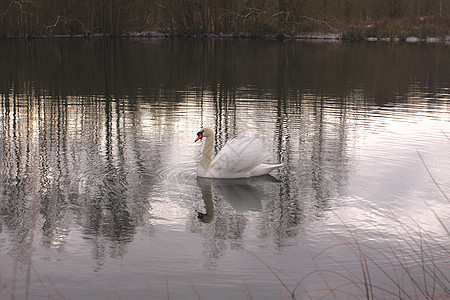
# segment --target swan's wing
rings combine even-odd
[[[223,148],[219,152],[211,163],[212,168],[213,168],[221,173],[235,174],[249,171],[270,158],[270,154],[263,149],[262,141],[256,138],[241,137],[233,139],[227,142]]]

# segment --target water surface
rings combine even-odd
[[[362,252],[366,254],[375,296],[391,298],[394,294],[420,296],[410,274],[435,287],[435,295],[448,293],[448,218],[450,188],[450,59],[447,45],[389,44],[170,39],[166,40],[109,40],[3,41],[0,45],[0,129],[0,269],[1,295],[31,298],[48,295],[70,299],[147,298],[202,299],[287,298],[292,291],[301,298],[365,295]],[[275,161],[284,165],[269,176],[239,180],[197,180],[196,171],[203,144],[194,142],[199,127],[208,126],[216,130],[215,153],[231,138],[243,135],[260,137]],[[400,275],[401,291],[385,274]],[[199,220],[196,210],[208,214]]]

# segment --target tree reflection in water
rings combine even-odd
[[[52,99],[44,95],[37,95],[33,91],[28,95],[12,93],[3,98],[2,137],[2,198],[1,205],[2,224],[11,237],[9,253],[25,263],[29,261],[34,238],[37,232],[42,232],[41,242],[44,247],[63,250],[71,230],[75,224],[82,227],[85,240],[91,241],[93,257],[101,264],[107,255],[118,259],[126,254],[126,245],[132,241],[137,227],[145,224],[149,204],[146,196],[153,183],[146,174],[146,168],[140,155],[138,137],[132,132],[124,133],[122,127],[127,121],[134,122],[133,117],[123,121],[124,112],[120,110],[120,104],[102,99],[88,98]],[[129,140],[134,143],[135,148],[129,148]],[[107,113],[100,113],[104,109]]]
[[[375,119],[371,116],[387,103],[418,103],[431,111],[439,111],[439,97],[448,99],[448,48],[430,45],[426,47],[354,44],[307,43],[266,41],[188,40],[170,39],[137,43],[121,40],[5,42],[0,45],[0,51],[6,59],[1,61],[0,86],[1,113],[0,126],[0,206],[1,230],[9,239],[8,252],[25,263],[29,261],[35,239],[44,247],[64,251],[70,232],[79,231],[92,248],[92,254],[100,268],[107,257],[121,258],[126,255],[127,247],[141,229],[153,228],[156,204],[161,202],[162,210],[190,209],[190,200],[204,200],[207,215],[201,224],[193,213],[188,228],[203,235],[210,266],[214,265],[230,245],[227,241],[243,244],[251,213],[259,239],[271,239],[281,249],[288,240],[302,237],[309,223],[321,218],[330,206],[329,201],[346,189],[349,171],[352,167],[349,150],[357,143],[362,128]],[[196,181],[194,167],[199,155],[189,135],[194,135],[203,124],[216,129],[216,149],[220,149],[228,139],[246,133],[260,136],[270,152],[274,154],[273,160],[284,164],[274,175],[278,179],[273,182],[267,178],[238,181]],[[182,179],[186,182],[178,191],[172,185]],[[432,97],[420,97],[423,87]],[[160,170],[170,175],[166,179]]]

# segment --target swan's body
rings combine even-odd
[[[215,178],[245,178],[266,175],[282,164],[270,164],[264,163],[270,158],[270,154],[264,150],[261,140],[254,138],[245,137],[232,139],[226,143],[224,147],[220,150],[213,160],[212,157],[214,142],[214,131],[209,128],[202,128],[198,134],[196,141],[204,137],[206,138],[202,156],[197,172],[198,177]]]

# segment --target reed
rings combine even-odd
[[[379,232],[380,240],[385,242],[385,247],[380,249],[363,242],[351,228],[340,217],[335,215],[345,226],[348,236],[334,235],[340,242],[311,257],[317,267],[299,280],[271,266],[249,250],[241,248],[262,263],[275,277],[286,291],[286,297],[290,299],[344,298],[365,299],[446,299],[450,296],[450,283],[447,273],[449,252],[444,245],[415,222],[415,226],[408,225],[391,212],[384,217],[394,220],[403,233],[403,240],[392,242],[381,232]],[[359,271],[351,268],[328,253],[338,247],[344,247],[354,254],[355,260],[359,266]],[[317,259],[324,256],[336,265],[332,267],[325,267],[318,264]],[[323,284],[323,288],[314,289],[308,288],[308,279],[317,281],[318,278]],[[296,284],[291,288],[287,281],[280,278],[282,274]],[[433,213],[448,234],[447,229],[438,215]],[[248,287],[246,287],[247,298],[252,298]]]
[[[385,246],[380,249],[362,241],[354,230],[341,218],[336,214],[334,214],[346,228],[347,236],[333,234],[340,242],[311,257],[317,267],[299,280],[272,267],[255,254],[243,248],[241,248],[262,263],[276,278],[281,283],[290,299],[305,298],[313,299],[330,297],[337,299],[342,297],[360,299],[448,299],[450,295],[450,281],[448,277],[448,262],[449,252],[446,246],[417,222],[411,219],[406,223],[396,216],[392,211],[385,213],[377,211],[395,223],[399,231],[398,235],[403,239],[393,241],[389,240],[383,232],[379,231],[379,240],[384,242]],[[354,256],[360,271],[354,270],[328,253],[333,249],[339,247],[343,247],[349,250]],[[428,174],[445,199],[449,202],[449,198],[433,175],[419,151],[417,151],[419,157]],[[446,238],[450,237],[449,230],[438,214],[429,204],[425,203],[446,234]],[[323,282],[324,288],[316,289],[308,289],[305,282],[313,277],[318,278]],[[324,256],[337,265],[331,268],[320,266],[317,262],[317,258]],[[294,288],[289,287],[288,283],[281,279],[281,273],[289,277],[295,284]]]

